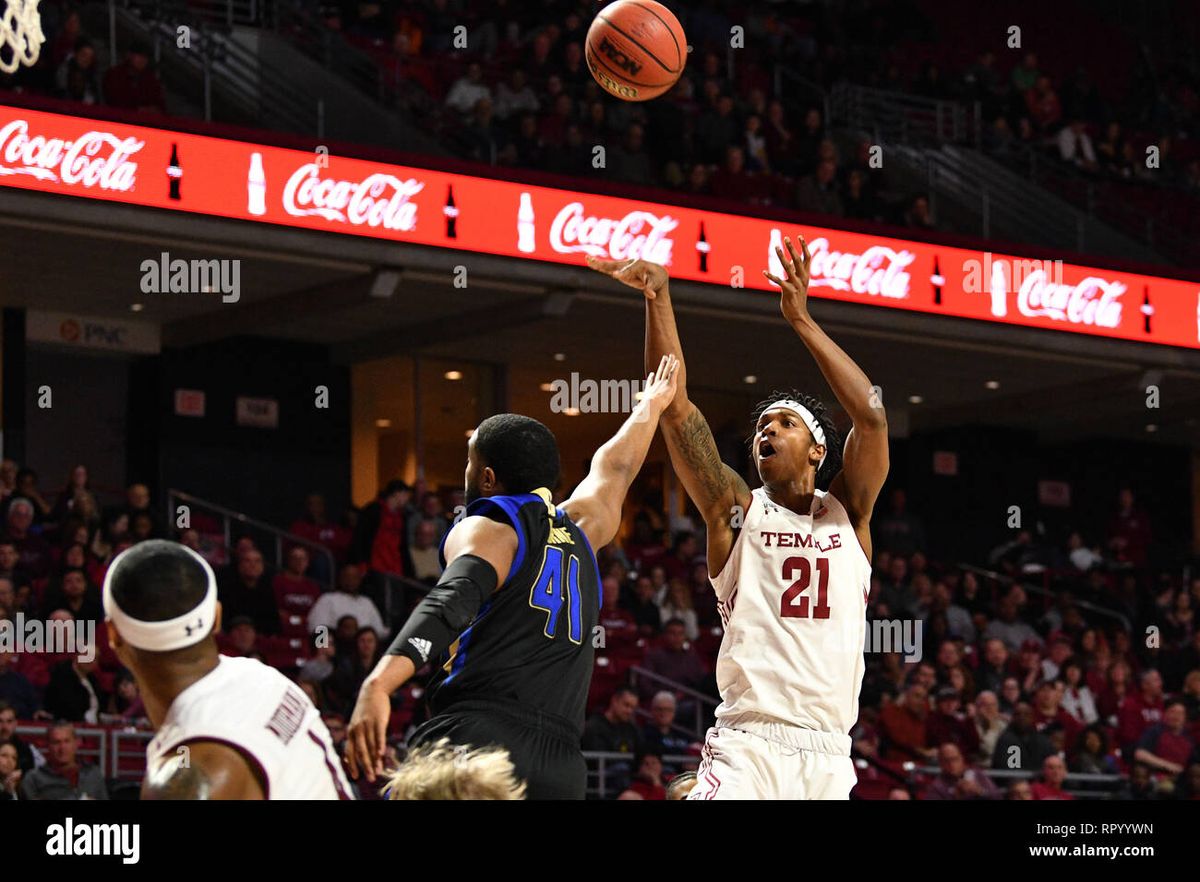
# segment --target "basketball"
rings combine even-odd
[[[688,50],[686,37],[680,24],[672,12],[654,0],[618,0],[600,11],[589,28],[586,41],[586,62],[592,74],[602,87],[612,95],[626,101],[646,101],[665,93],[677,82],[686,64]]]

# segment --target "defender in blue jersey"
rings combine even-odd
[[[417,607],[362,688],[349,727],[345,760],[353,777],[363,772],[369,782],[381,775],[391,694],[430,659],[439,664],[428,691],[433,716],[410,739],[413,746],[445,738],[454,744],[505,747],[531,798],[583,798],[586,772],[579,744],[594,656],[593,637],[603,596],[594,551],[612,541],[620,523],[622,502],[645,457],[662,413],[675,396],[677,360],[669,355],[647,379],[645,393],[617,434],[596,452],[588,475],[560,507],[550,497],[559,476],[559,455],[553,434],[539,421],[510,413],[483,420],[468,444],[465,517],[448,532],[441,550],[447,567],[438,584]]]

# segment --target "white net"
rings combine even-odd
[[[5,0],[6,7],[0,20],[0,72],[13,73],[22,65],[31,66],[36,63],[41,47],[45,40],[38,11],[39,0]]]

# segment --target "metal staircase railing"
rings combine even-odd
[[[832,124],[869,133],[876,143],[896,143],[916,145],[937,146],[949,143],[980,145],[982,136],[982,123],[979,103],[968,105],[953,101],[932,99],[920,96],[877,89],[840,82],[831,89],[830,109]]]
[[[220,531],[226,551],[231,550],[236,539],[246,535],[257,536],[265,559],[273,564],[277,570],[282,568],[287,546],[298,545],[305,547],[314,558],[320,555],[325,561],[326,566],[317,570],[328,575],[322,590],[332,590],[338,569],[333,554],[324,546],[252,517],[176,489],[169,489],[167,493],[167,524],[177,524],[180,504],[187,506],[194,525],[196,510],[212,515],[220,524]],[[266,542],[260,542],[265,536]]]

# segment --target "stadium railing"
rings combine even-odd
[[[587,767],[586,799],[606,799],[614,797],[627,788],[636,771],[634,764],[637,758],[633,754],[616,752],[583,751]],[[663,763],[693,770],[700,760],[696,756],[683,754],[664,754],[661,758]]]
[[[719,702],[710,696],[685,686],[640,666],[635,665],[629,669],[630,685],[640,693],[639,680],[645,680],[665,691],[673,692],[678,698],[682,696],[690,706],[686,708],[687,715],[693,717],[694,725],[690,729],[677,723],[672,724],[672,729],[692,737],[701,742]],[[639,706],[638,711],[639,715],[649,718],[650,714]]]
[[[1125,778],[1118,774],[1103,774],[1069,773],[1065,777],[1063,790],[1077,799],[1095,800],[1113,798]],[[988,769],[977,769],[982,772],[1002,789],[1010,782],[1020,780],[1032,780],[1037,777],[1036,773],[1027,770],[1013,769]],[[913,766],[912,773],[928,776],[931,781],[941,772],[938,766]]]

